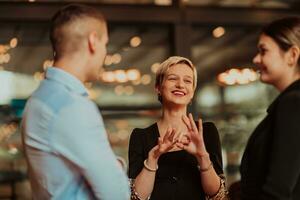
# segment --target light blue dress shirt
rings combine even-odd
[[[46,73],[46,77],[28,101],[24,112],[22,126],[22,133],[25,150],[26,158],[28,162],[29,176],[32,188],[33,198],[40,200],[44,199],[73,200],[99,199],[104,200],[128,200],[130,195],[128,183],[126,175],[121,168],[109,144],[102,118],[96,105],[87,98],[87,92],[83,84],[76,78],[70,74],[58,68],[50,67]]]

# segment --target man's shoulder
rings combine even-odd
[[[45,80],[40,85],[37,90],[33,93],[29,100],[36,100],[40,102],[46,107],[51,110],[55,113],[57,113],[62,109],[64,109],[71,106],[72,108],[73,104],[76,104],[75,107],[81,105],[92,106],[93,103],[87,98],[79,95],[70,91],[62,85],[57,83]]]

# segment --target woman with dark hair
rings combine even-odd
[[[300,200],[300,147],[299,143],[300,139],[300,61],[299,57],[300,53],[300,17],[290,17],[275,21],[268,25],[263,29],[258,42],[258,54],[254,57],[253,61],[259,68],[261,81],[272,85],[281,92],[269,107],[267,111],[267,115],[261,123],[257,127],[249,140],[243,156],[240,170],[241,174],[241,196],[243,200],[276,200]]]
[[[130,136],[129,153],[129,177],[132,183],[132,199],[171,200],[203,200],[207,198],[212,199],[225,199],[226,195],[222,165],[221,147],[218,132],[214,124],[210,122],[203,123],[200,119],[196,125],[191,114],[187,115],[187,106],[193,98],[197,82],[197,74],[196,69],[190,60],[182,57],[174,56],[169,58],[161,64],[156,76],[156,82],[155,87],[159,100],[162,104],[162,116],[157,122],[146,128],[142,129],[135,128]]]

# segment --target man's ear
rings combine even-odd
[[[96,48],[96,43],[98,36],[96,31],[91,32],[88,36],[88,44],[89,50],[93,53],[95,52]]]
[[[298,61],[300,56],[300,51],[299,47],[294,45],[295,46],[293,46],[289,49],[289,53],[288,62],[289,66],[297,66]]]

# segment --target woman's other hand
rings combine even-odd
[[[187,115],[189,116],[184,115],[182,118],[183,121],[187,127],[187,131],[188,130],[186,134],[182,135],[178,142],[176,144],[179,148],[183,149],[197,157],[207,156],[208,154],[207,150],[206,149],[203,137],[203,132],[202,119],[198,119],[198,126],[199,130],[198,130],[193,118],[191,114]]]

